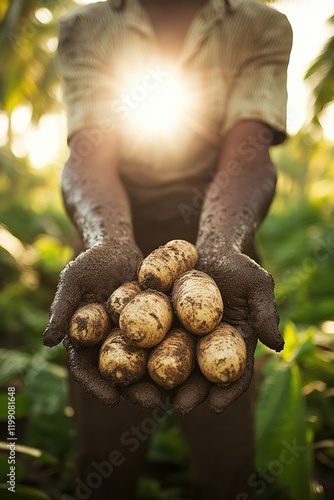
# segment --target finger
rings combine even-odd
[[[122,394],[126,399],[135,404],[139,404],[141,406],[146,409],[153,409],[157,407],[161,402],[161,397],[159,389],[153,384],[149,382],[144,381],[140,381],[125,387],[122,390]]]
[[[222,413],[247,390],[251,382],[254,370],[254,354],[257,342],[254,336],[253,338],[246,341],[247,351],[247,357],[245,370],[241,377],[235,382],[230,383],[223,386],[219,386],[215,385],[211,390],[208,399],[208,404],[211,411],[216,414],[220,414]]]
[[[50,316],[48,324],[43,334],[43,344],[49,347],[52,347],[60,343],[63,339],[68,329],[70,319],[79,305],[81,300],[82,292],[78,284],[72,282],[70,276],[63,274],[60,279],[53,303],[52,304],[50,310]]]
[[[101,376],[98,370],[97,365],[98,349],[75,346],[71,343],[67,335],[64,340],[64,345],[68,354],[68,364],[71,375],[76,382],[89,394],[97,399],[104,404],[111,407],[119,404],[120,396],[117,388]]]
[[[207,397],[209,393],[212,386],[212,383],[206,379],[202,373],[198,370],[189,377],[176,391],[173,408],[175,412],[183,416],[184,416],[191,411],[197,406],[203,402]]]
[[[251,320],[252,326],[259,340],[268,347],[278,352],[282,350],[284,346],[284,340],[281,335],[278,328],[279,318],[277,313],[274,295],[274,282],[272,278],[269,274],[266,274],[262,284],[259,284],[255,291],[250,293],[249,300],[249,304],[251,312]]]

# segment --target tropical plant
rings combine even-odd
[[[37,119],[47,112],[61,107],[58,88],[56,84],[58,80],[54,55],[57,45],[57,28],[56,23],[59,17],[76,4],[73,0],[16,0],[12,1],[0,0],[0,107],[10,114],[17,105],[27,102],[31,104],[33,112],[33,119]]]
[[[313,123],[320,126],[319,118],[328,105],[330,105],[334,100],[334,35],[329,38],[318,57],[315,60],[308,69],[305,75],[306,80],[309,80],[314,86],[314,94],[315,98],[314,107]],[[328,23],[334,27],[334,15],[328,19]]]

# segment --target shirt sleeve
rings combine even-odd
[[[114,94],[114,84],[112,72],[112,39],[113,35],[106,4],[93,4],[76,9],[63,17],[59,22],[58,68],[63,84],[64,101],[66,105],[68,130],[68,138],[78,130],[88,127],[99,127],[111,125],[112,117],[112,101]]]
[[[278,144],[284,141],[286,137],[287,78],[287,71],[292,43],[292,30],[286,16],[266,6],[266,14],[258,25],[256,30],[248,31],[251,36],[244,31],[244,40],[241,44],[242,55],[240,59],[240,65],[237,69],[230,88],[226,116],[223,126],[222,133],[224,134],[238,122],[244,120],[254,120],[263,122],[270,126],[274,133],[274,144]]]

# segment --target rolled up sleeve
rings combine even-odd
[[[242,56],[240,65],[231,83],[225,120],[223,126],[222,133],[224,134],[238,122],[244,120],[254,120],[263,122],[270,126],[274,133],[274,145],[283,142],[286,137],[287,80],[287,70],[292,44],[292,32],[290,24],[285,15],[271,9],[273,11],[267,16],[266,23],[258,30],[241,43]]]
[[[67,114],[68,138],[81,128],[95,127],[112,120],[112,103],[115,86],[112,73],[112,55],[111,44],[106,41],[112,37],[106,30],[105,10],[91,10],[87,9],[62,17],[59,23],[58,67],[63,86],[64,98]]]

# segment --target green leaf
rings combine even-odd
[[[21,351],[16,350],[12,350],[0,349],[0,384],[3,385],[8,381],[18,376],[23,376],[29,365],[31,360],[31,356]]]
[[[283,337],[285,342],[284,349],[281,354],[281,356],[284,360],[288,362],[293,360],[295,356],[295,352],[298,348],[299,344],[296,328],[294,324],[290,322],[285,325]]]
[[[41,360],[32,367],[27,374],[26,379],[26,393],[29,401],[30,409],[30,416],[28,430],[28,444],[39,448],[46,449],[51,453],[57,456],[62,456],[68,452],[71,445],[71,432],[69,419],[65,414],[64,410],[69,404],[69,399],[67,379],[67,370],[61,366]]]
[[[16,485],[15,491],[14,495],[11,491],[8,491],[8,484],[0,484],[1,500],[13,500],[14,497],[17,500],[52,500],[51,497],[42,491],[35,488],[30,487],[26,486]]]
[[[334,377],[334,370],[333,353],[324,351],[320,348],[318,348],[313,356],[309,356],[302,359],[302,368],[305,373],[306,379],[314,380],[319,379],[331,387],[333,385]]]
[[[311,486],[310,482],[311,472],[309,439],[307,433],[305,402],[301,392],[301,379],[299,370],[297,365],[283,362],[281,358],[274,358],[268,361],[265,370],[265,378],[261,390],[257,408],[256,430],[257,452],[257,466],[262,476],[268,484],[275,483],[283,489],[287,489],[292,500],[311,500]]]
[[[47,464],[54,464],[58,463],[58,459],[50,454],[42,451],[33,447],[16,444],[15,449],[16,453],[19,453]],[[0,450],[8,450],[7,443],[0,441]]]

